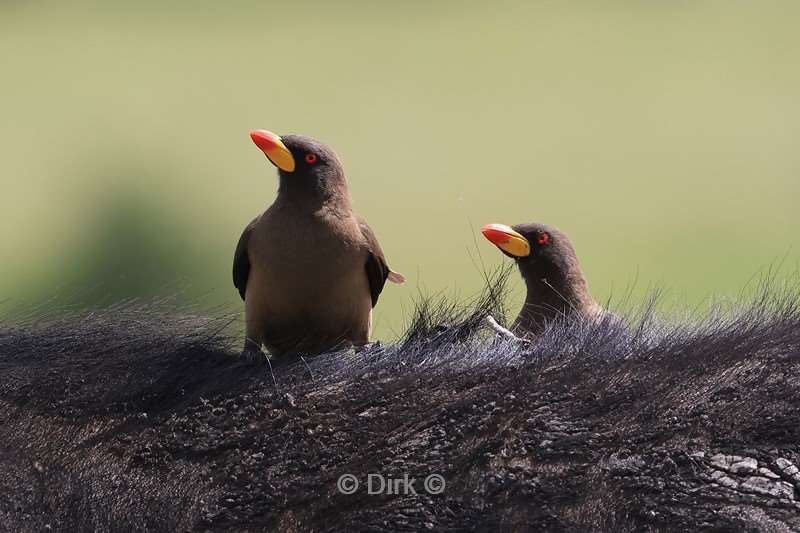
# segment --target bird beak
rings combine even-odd
[[[510,227],[502,224],[487,224],[482,228],[482,232],[485,237],[503,251],[515,257],[524,257],[530,255],[530,245],[528,240]]]
[[[250,134],[253,141],[265,154],[272,163],[280,169],[292,173],[295,169],[295,161],[293,155],[284,144],[279,136],[267,130],[253,130]]]

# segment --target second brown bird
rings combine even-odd
[[[541,333],[549,322],[559,317],[574,316],[599,320],[606,312],[592,297],[573,246],[566,234],[551,226],[539,223],[528,223],[511,227],[501,224],[488,224],[482,228],[482,234],[506,255],[514,259],[526,284],[527,292],[524,304],[510,331],[519,336],[529,336]]]

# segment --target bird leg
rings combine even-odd
[[[268,356],[262,351],[259,343],[247,337],[245,340],[243,349],[240,355],[240,359],[245,361],[250,364],[266,364]]]

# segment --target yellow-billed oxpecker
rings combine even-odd
[[[243,356],[251,360],[260,358],[263,344],[273,356],[290,353],[313,354],[340,347],[367,344],[371,331],[371,314],[387,279],[396,283],[404,283],[404,276],[391,270],[375,235],[365,220],[353,212],[346,176],[340,160],[331,148],[313,138],[297,135],[280,136],[265,130],[256,130],[250,133],[252,140],[278,169],[279,185],[276,200],[246,227],[236,247],[233,266],[233,282],[245,303],[246,338]]]
[[[567,235],[552,226],[538,223],[529,223],[511,227],[501,224],[488,224],[482,228],[483,235],[506,255],[514,259],[526,284],[527,294],[523,307],[510,330],[519,337],[536,335],[543,331],[547,322],[559,317],[574,315],[592,319],[603,317],[604,309],[593,299],[579,264],[577,256]]]

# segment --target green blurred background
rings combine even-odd
[[[390,337],[399,330],[417,292],[469,295],[481,287],[480,262],[489,270],[506,260],[476,232],[486,222],[545,221],[571,234],[596,297],[605,299],[635,285],[634,296],[660,285],[676,298],[696,305],[714,295],[735,295],[758,271],[781,261],[792,272],[800,257],[800,148],[800,3],[714,1],[540,2],[88,2],[8,1],[0,3],[0,147],[0,214],[0,298],[8,309],[54,296],[93,305],[125,297],[171,293],[241,309],[230,275],[232,252],[243,226],[274,199],[276,172],[247,136],[253,128],[309,134],[333,145],[345,162],[356,207],[376,230],[393,267],[408,276],[409,285],[388,286],[376,311],[376,337]],[[516,278],[512,311],[520,300],[521,283]]]

